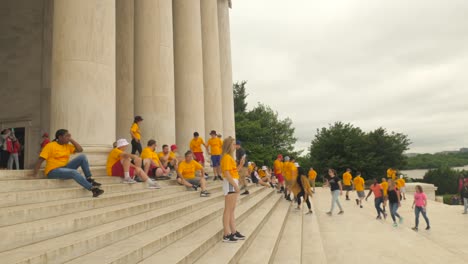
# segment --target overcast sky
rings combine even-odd
[[[278,111],[281,117],[290,117],[296,129],[297,149],[304,149],[308,147],[317,129],[338,121],[349,122],[367,131],[380,127],[407,134],[413,143],[408,152],[435,152],[445,150],[457,150],[461,147],[468,147],[468,0],[282,0],[234,0],[231,12],[231,33],[234,81],[248,80],[248,101],[250,109],[260,101]]]

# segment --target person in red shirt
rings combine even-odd
[[[378,214],[376,218],[377,219],[381,219],[381,214],[383,214],[384,218],[386,218],[386,214],[380,206],[383,202],[383,191],[382,187],[378,183],[377,179],[374,179],[374,183],[371,186],[368,194],[365,200],[367,201],[368,197],[373,193],[374,193],[374,197],[375,207]]]
[[[16,166],[16,170],[19,170],[19,154],[21,147],[20,143],[19,142],[16,137],[11,137],[10,140],[7,140],[7,149],[10,154],[9,157],[7,167],[10,170],[14,169],[13,168],[13,164],[14,162]]]
[[[49,143],[50,143],[49,135],[48,133],[44,133],[42,136],[42,140],[43,139],[40,145],[41,146],[41,150]]]

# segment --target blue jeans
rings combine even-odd
[[[423,216],[428,227],[430,226],[428,217],[427,217],[425,208],[417,206],[416,206],[414,210],[415,210],[415,227],[417,228],[419,224],[419,214],[421,213]]]
[[[374,199],[375,207],[379,217],[382,214],[380,213],[384,214],[383,210],[380,206],[383,202],[383,197],[379,197]]]
[[[393,221],[395,222],[396,220],[395,216],[399,218],[401,218],[401,217],[397,212],[399,205],[398,207],[398,203],[391,203],[389,204],[390,206],[390,210],[391,216]]]
[[[50,179],[73,179],[87,190],[91,190],[92,184],[87,181],[87,178],[90,178],[92,176],[89,168],[89,164],[86,156],[83,154],[77,157],[71,161],[64,167],[54,169],[48,173],[47,177]],[[84,177],[76,170],[81,167],[85,175]]]
[[[343,211],[342,207],[339,201],[340,191],[341,190],[335,190],[330,193],[332,193],[332,197],[331,206],[330,212],[333,212],[335,205],[336,204],[337,204],[341,212],[342,211]]]

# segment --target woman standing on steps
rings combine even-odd
[[[393,222],[393,226],[396,227],[399,225],[396,222],[396,217],[400,218],[399,219],[399,223],[402,224],[403,220],[403,218],[399,215],[397,211],[400,206],[401,206],[400,199],[400,195],[398,190],[396,189],[394,181],[390,179],[388,182],[389,184],[388,189],[388,193],[389,207],[391,215]]]
[[[297,198],[297,209],[300,209],[301,201],[301,197],[304,197],[304,199],[306,203],[309,210],[306,214],[311,214],[313,213],[311,207],[311,205],[309,197],[312,197],[312,192],[311,187],[309,183],[309,180],[305,174],[303,170],[299,165],[298,163],[295,163],[298,169],[298,177],[297,177],[295,182],[291,188],[295,198],[296,196]]]
[[[419,219],[420,212],[423,216],[425,220],[427,227],[426,225],[426,230],[430,230],[430,225],[429,220],[426,214],[427,202],[427,197],[422,188],[420,185],[416,185],[416,191],[414,195],[414,201],[412,207],[413,209],[414,207],[415,217],[415,227],[411,228],[415,231],[418,231]]]
[[[228,242],[233,243],[246,238],[237,231],[235,223],[235,215],[234,213],[238,196],[239,196],[239,175],[238,170],[244,166],[245,160],[245,155],[239,162],[238,167],[233,157],[235,149],[235,141],[233,137],[229,137],[224,140],[222,151],[222,156],[220,164],[223,177],[223,190],[225,197],[225,206],[223,216],[223,230],[224,228],[223,242]]]
[[[338,214],[343,214],[344,212],[341,205],[339,200],[339,196],[342,195],[342,185],[340,180],[336,175],[336,170],[332,169],[329,169],[328,172],[329,176],[327,179],[328,184],[330,187],[332,196],[331,207],[330,211],[326,213],[331,216],[333,212],[335,205],[336,204],[337,204],[340,210]]]
[[[131,127],[130,132],[132,138],[131,142],[132,148],[131,154],[136,154],[137,150],[139,155],[141,155],[142,151],[141,138],[140,125],[143,120],[144,119],[140,116],[135,116],[134,121]]]

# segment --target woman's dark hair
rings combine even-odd
[[[423,192],[422,186],[418,185],[417,184],[415,188],[418,190],[419,190],[420,193],[424,193]]]
[[[337,173],[335,169],[329,168],[329,171],[332,171],[333,175],[336,176],[337,176]]]
[[[64,129],[61,129],[57,130],[55,134],[55,139],[53,140],[57,142],[59,137],[62,136],[63,136],[68,133],[68,130]]]

